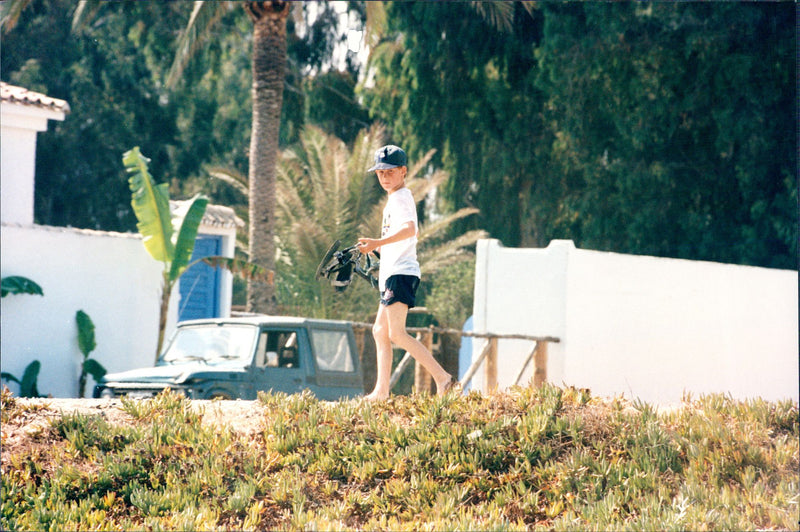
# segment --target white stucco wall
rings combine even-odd
[[[16,87],[10,90],[15,98],[26,101],[0,101],[0,190],[2,221],[0,229],[0,270],[2,277],[21,276],[31,279],[43,288],[44,296],[10,295],[3,298],[0,310],[0,367],[20,379],[28,363],[38,359],[42,365],[38,380],[38,392],[56,397],[76,397],[82,357],[77,344],[76,312],[83,309],[95,323],[97,348],[90,354],[111,373],[154,364],[157,339],[163,265],[148,256],[139,235],[33,225],[36,134],[47,129],[48,120],[64,120],[68,105],[45,96]],[[205,225],[205,219],[199,233],[222,235],[222,255],[234,257],[235,227]],[[230,272],[223,272],[220,289],[220,316],[229,316],[232,296],[232,280]],[[166,333],[167,337],[175,329],[181,289],[175,285],[172,295]],[[85,394],[91,395],[93,383],[90,377]]]
[[[678,403],[685,391],[697,395],[721,391],[738,398],[798,399],[798,272],[706,262],[627,255],[576,249],[571,241],[554,241],[545,249],[508,249],[495,240],[485,240],[478,243],[475,294],[475,331],[558,336],[562,341],[549,346],[548,380],[556,384],[590,388],[596,396],[622,395],[657,403]],[[510,385],[531,345],[527,342],[500,341],[497,379],[501,388]],[[475,358],[483,342],[476,342]]]
[[[9,295],[1,299],[0,365],[3,371],[19,377],[30,362],[37,359],[43,364],[37,385],[40,393],[57,397],[77,397],[81,357],[77,342],[76,312],[83,309],[95,323],[97,348],[90,354],[110,372],[123,371],[152,365],[155,358],[163,265],[151,258],[143,246],[139,235],[32,225],[2,224],[0,237],[1,277],[21,275],[34,281],[42,287],[45,296]],[[232,284],[230,272],[223,271],[220,289],[220,316],[230,316]],[[223,234],[223,255],[233,256],[234,239],[230,229],[201,226],[202,234]],[[172,293],[165,341],[174,329],[180,304],[180,287],[176,285]],[[90,396],[93,383],[91,377],[85,393]]]
[[[110,372],[152,365],[156,348],[160,295],[161,265],[148,255],[138,235],[50,227],[9,225],[3,224],[0,239],[1,267],[2,277],[21,275],[34,281],[42,287],[45,296],[23,295],[8,295],[1,300],[0,364],[3,370],[19,377],[31,360],[38,359],[42,365],[38,382],[39,393],[62,397],[77,397],[81,358],[77,343],[76,311],[84,310],[94,322],[97,348],[90,354]],[[87,386],[87,395],[91,394],[92,378]]]
[[[0,106],[0,221],[24,224],[33,223],[34,203],[34,175],[36,140],[37,132],[46,131],[49,119],[63,120],[65,116],[63,112],[29,106],[19,105],[3,101]]]

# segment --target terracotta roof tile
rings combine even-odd
[[[220,205],[208,204],[201,223],[206,226],[232,228],[244,227],[245,223],[237,216],[232,208]],[[189,207],[191,202],[188,200],[170,200],[171,211],[179,216],[184,216]]]
[[[0,82],[0,101],[9,102],[49,109],[61,111],[67,113],[71,111],[69,105],[66,101],[59,99],[50,97],[21,87],[10,85],[5,82]]]

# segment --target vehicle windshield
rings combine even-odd
[[[253,326],[243,325],[226,325],[222,326],[214,325],[204,325],[184,327],[179,328],[173,336],[167,348],[159,359],[159,364],[176,364],[195,361],[210,365],[231,364],[249,364],[252,358],[259,329]]]

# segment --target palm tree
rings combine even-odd
[[[286,21],[291,9],[291,3],[281,0],[266,1],[249,1],[241,4],[253,23],[252,72],[252,120],[249,162],[248,188],[249,192],[249,260],[273,272],[275,268],[275,245],[274,238],[275,216],[273,207],[275,203],[275,167],[278,151],[280,123],[286,64]],[[195,1],[189,21],[179,39],[178,50],[167,80],[167,86],[174,86],[180,78],[184,67],[201,40],[209,37],[213,26],[233,3]],[[248,281],[247,310],[251,312],[275,313],[276,305],[273,286]]]
[[[282,100],[286,61],[286,19],[290,11],[289,3],[284,1],[269,1],[265,2],[247,2],[244,6],[254,25],[252,68],[252,103],[253,107],[249,165],[249,260],[271,271],[275,270],[275,245],[274,238],[275,216],[273,208],[275,201],[275,169],[277,158]],[[273,313],[277,310],[273,285],[255,283],[248,281],[247,311]]]
[[[299,145],[293,149],[284,150],[278,163],[277,232],[279,243],[279,258],[277,269],[281,279],[279,298],[283,304],[300,303],[292,312],[318,317],[356,318],[364,315],[362,311],[366,305],[374,306],[374,295],[366,283],[354,282],[345,298],[337,297],[314,278],[317,266],[329,245],[339,238],[345,245],[353,244],[362,231],[363,222],[371,218],[372,210],[381,197],[382,191],[373,180],[364,179],[374,151],[383,137],[383,129],[378,126],[359,132],[352,151],[340,140],[313,126],[307,126],[300,134]]]
[[[315,269],[330,244],[337,239],[346,244],[354,244],[358,236],[380,235],[381,214],[385,196],[373,176],[364,170],[371,165],[374,151],[385,143],[385,129],[376,125],[358,135],[351,152],[342,141],[314,127],[306,127],[301,133],[301,141],[298,147],[283,152],[278,164],[278,213],[277,230],[280,246],[278,270],[281,274],[284,301],[304,301],[309,306],[301,309],[309,315],[359,320],[374,310],[375,295],[367,283],[354,281],[345,297],[337,297],[331,287],[315,281]],[[472,255],[467,249],[485,235],[485,231],[472,231],[450,240],[444,238],[453,221],[478,213],[477,209],[467,208],[420,226],[419,257],[423,274],[428,275],[456,262],[470,259]],[[418,203],[447,179],[447,174],[440,170],[427,177],[423,173],[433,155],[431,151],[409,168],[406,183]]]
[[[291,4],[283,0],[235,2],[206,2],[198,0],[194,4],[187,26],[179,37],[177,52],[167,79],[166,87],[174,87],[180,79],[185,65],[204,40],[211,37],[211,29],[232,6],[241,5],[253,23],[252,74],[252,121],[249,169],[249,260],[273,272],[275,265],[275,245],[274,240],[275,166],[278,152],[279,132],[286,62],[286,21],[291,9]],[[247,311],[273,313],[276,307],[273,286],[248,281]],[[103,3],[97,0],[80,0],[73,16],[73,29],[79,29],[86,20],[95,16]],[[31,0],[10,0],[3,8],[2,25],[6,32],[13,27],[21,13]]]
[[[241,4],[254,24],[252,63],[252,122],[249,169],[249,260],[273,272],[275,268],[275,214],[272,207],[275,203],[275,166],[277,161],[281,110],[286,62],[286,23],[292,4],[283,0],[266,1],[248,1]],[[211,35],[210,29],[220,20],[224,12],[237,2],[208,2],[196,0],[187,26],[181,34],[174,62],[167,79],[167,87],[174,86],[180,78],[184,67],[201,42]],[[248,282],[247,311],[272,313],[277,309],[273,286]],[[472,2],[473,7],[494,24],[505,27],[509,22],[510,4],[505,2],[491,3]],[[95,16],[102,3],[97,0],[80,0],[73,17],[73,28],[79,28],[87,18]],[[6,31],[14,25],[21,12],[32,0],[9,0],[3,11],[2,25]],[[375,21],[367,26],[380,28],[373,34],[381,35],[385,13],[380,2],[367,2],[368,16]]]

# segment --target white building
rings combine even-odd
[[[97,347],[90,355],[109,371],[114,372],[151,365],[155,357],[163,266],[148,255],[138,234],[34,225],[34,202],[35,150],[37,133],[47,129],[48,120],[64,120],[70,108],[66,102],[0,82],[0,145],[2,149],[0,169],[0,197],[2,201],[2,223],[0,227],[0,273],[2,277],[21,276],[31,279],[42,287],[45,296],[9,295],[1,299],[0,363],[2,370],[20,378],[27,365],[35,359],[42,363],[37,386],[40,393],[61,397],[76,397],[82,357],[78,347],[75,314],[79,310],[86,312],[94,322]],[[172,299],[167,335],[179,317],[230,316],[232,284],[231,274],[199,265],[186,273]],[[209,254],[233,256],[236,230],[243,222],[227,207],[208,205],[195,252],[214,250]],[[183,202],[172,202],[171,207],[177,216],[185,206]]]

